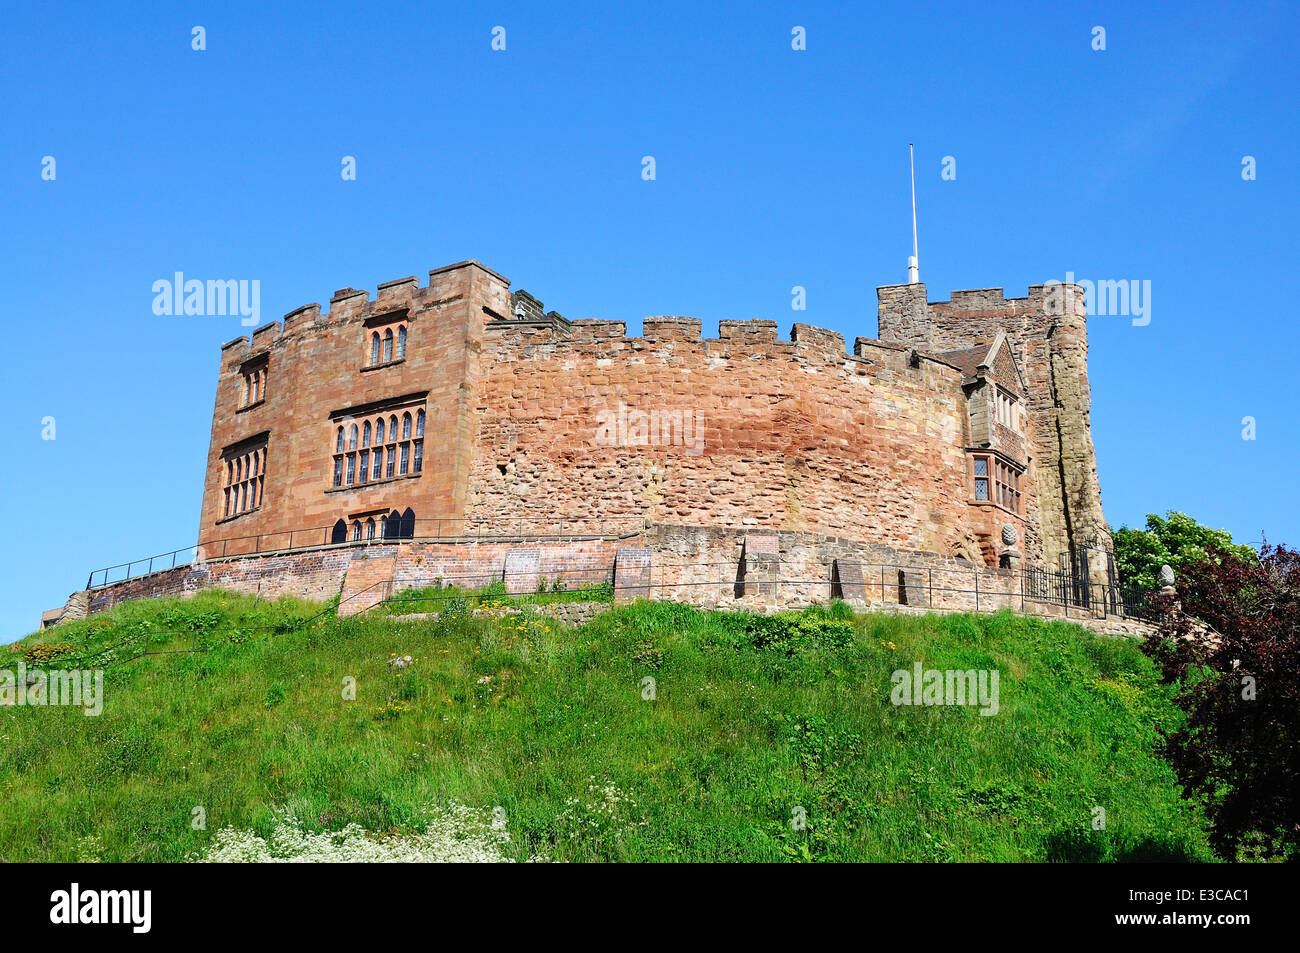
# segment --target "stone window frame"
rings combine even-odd
[[[223,472],[221,506],[221,514],[215,522],[220,524],[260,510],[264,501],[269,432],[265,432],[223,449],[219,462]]]
[[[239,411],[247,410],[265,403],[268,378],[269,360],[266,354],[245,362],[239,369],[242,380]]]
[[[333,428],[332,478],[326,492],[349,490],[372,484],[421,476],[423,471],[424,433],[427,422],[427,391],[416,394],[331,413]]]
[[[1023,435],[1023,430],[1021,425],[1022,415],[1019,399],[1011,392],[1005,388],[995,385],[994,388],[995,420],[1001,424],[1019,435]]]
[[[364,327],[362,372],[372,371],[404,363],[409,342],[409,312],[405,309],[373,317],[364,321]]]
[[[968,476],[970,480],[971,503],[982,505],[989,504],[996,506],[1017,517],[1023,518],[1023,492],[1020,481],[1028,469],[1001,454],[994,451],[983,450],[969,453]],[[985,462],[984,474],[978,473],[977,460]],[[980,483],[984,484],[985,498],[979,497]]]

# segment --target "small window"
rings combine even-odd
[[[371,423],[367,420],[364,424],[362,432],[362,440],[361,444],[362,448],[366,448],[370,446],[372,432]]]
[[[402,443],[400,451],[401,455],[399,473],[405,475],[408,471],[410,447],[408,443]]]
[[[373,366],[380,363],[380,336],[377,331],[372,333],[371,338],[371,347],[370,364]]]
[[[356,459],[355,455],[349,454],[347,457],[347,474],[346,481],[347,485],[352,485],[355,481],[355,475]]]
[[[352,538],[355,542],[361,540],[362,536],[362,525],[358,519],[352,526]]]
[[[392,361],[393,357],[393,334],[391,328],[385,331],[383,339],[383,363],[388,363]]]
[[[366,521],[365,537],[367,540],[371,540],[375,539],[376,527],[375,520],[371,518]]]
[[[241,407],[247,407],[251,406],[262,400],[265,396],[267,373],[267,369],[264,365],[256,369],[242,371]]]
[[[341,425],[337,430],[336,453],[342,453],[344,450],[344,429]]]
[[[407,335],[407,330],[405,326],[400,326],[397,335],[397,339],[396,360],[403,360],[405,356]]]
[[[343,456],[336,456],[334,462],[333,486],[338,487],[342,485],[343,465]]]
[[[417,412],[415,436],[418,437],[423,437],[425,428],[425,411],[421,409]]]
[[[404,413],[402,420],[402,439],[407,440],[411,438],[411,433],[412,419],[410,413]]]
[[[367,482],[369,467],[369,460],[370,450],[361,450],[359,457],[359,478],[360,482]]]
[[[395,462],[396,459],[394,449],[391,447],[387,455],[387,462],[386,477],[391,478],[394,476]]]
[[[975,456],[973,459],[975,499],[979,501],[989,501],[988,458],[983,456]]]
[[[418,438],[413,444],[413,472],[418,473],[422,472],[422,462],[423,440]]]
[[[381,417],[376,421],[375,430],[375,441],[376,445],[382,445],[385,441],[385,420]]]
[[[378,480],[382,478],[383,472],[382,468],[383,464],[384,452],[382,448],[377,447],[374,451],[373,474],[373,479]]]
[[[358,435],[358,427],[354,424],[349,428],[348,450],[352,451],[357,449]]]

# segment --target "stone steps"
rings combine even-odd
[[[366,556],[352,559],[344,579],[338,611],[340,617],[354,615],[372,608],[390,595],[396,562],[396,556],[384,556],[372,557]]]

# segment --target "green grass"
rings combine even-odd
[[[137,630],[174,631],[177,646],[197,638],[210,652],[146,657],[107,668],[102,716],[65,708],[0,708],[0,860],[178,861],[208,846],[219,827],[268,833],[286,808],[310,831],[335,830],[354,822],[371,831],[411,831],[427,807],[453,801],[503,812],[517,857],[540,853],[557,860],[947,860],[956,861],[1210,859],[1201,810],[1179,797],[1172,771],[1155,753],[1157,729],[1179,717],[1149,663],[1131,643],[1095,637],[1077,626],[1013,616],[854,616],[843,604],[767,619],[654,602],[617,607],[576,630],[531,612],[473,611],[473,600],[446,600],[435,618],[405,621],[377,614],[294,627],[321,607],[205,592],[192,599],[137,602],[25,641],[100,647]],[[1000,713],[986,718],[970,707],[896,707],[890,703],[890,674],[919,662],[938,669],[999,669]],[[387,664],[394,654],[417,660],[400,674]],[[1107,830],[1090,829],[1095,806],[1105,807]],[[191,829],[196,806],[206,813],[206,830]],[[356,700],[343,700],[346,678],[355,679]],[[807,829],[791,828],[802,811]]]
[[[595,602],[612,604],[614,600],[614,588],[612,582],[579,585],[573,588],[566,588],[564,581],[557,578],[549,584],[542,578],[536,593],[508,594],[504,583],[499,581],[485,587],[468,589],[444,584],[401,590],[373,610],[390,615],[398,615],[440,612],[448,603],[458,600],[465,600],[471,605],[479,605],[490,601],[517,607],[542,605],[560,602]]]

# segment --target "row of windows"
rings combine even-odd
[[[1016,514],[1021,514],[1020,471],[994,456],[986,455],[974,455],[972,459],[975,497],[977,501],[992,501]]]
[[[243,374],[242,406],[249,406],[256,403],[265,398],[265,394],[267,374],[267,367],[264,365],[256,369],[247,370]]]
[[[387,516],[367,517],[364,521],[359,518],[353,518],[350,528],[346,520],[340,518],[333,527],[331,535],[331,543],[342,543],[350,539],[354,541],[381,539],[409,539],[415,536],[415,513],[409,506],[403,513],[393,510]]]
[[[369,362],[370,366],[374,366],[404,359],[406,350],[407,330],[406,325],[398,325],[395,336],[392,328],[385,329],[382,336],[378,330],[372,332],[370,339],[370,353]]]
[[[259,449],[227,461],[224,494],[224,517],[230,517],[257,508],[261,501],[264,484],[265,456],[265,449]]]
[[[386,420],[382,415],[373,422],[366,420],[359,426],[355,423],[337,428],[334,462],[333,485],[337,487],[422,472],[423,443],[426,415],[422,408],[413,418],[410,412],[405,412],[400,421],[394,413]]]

